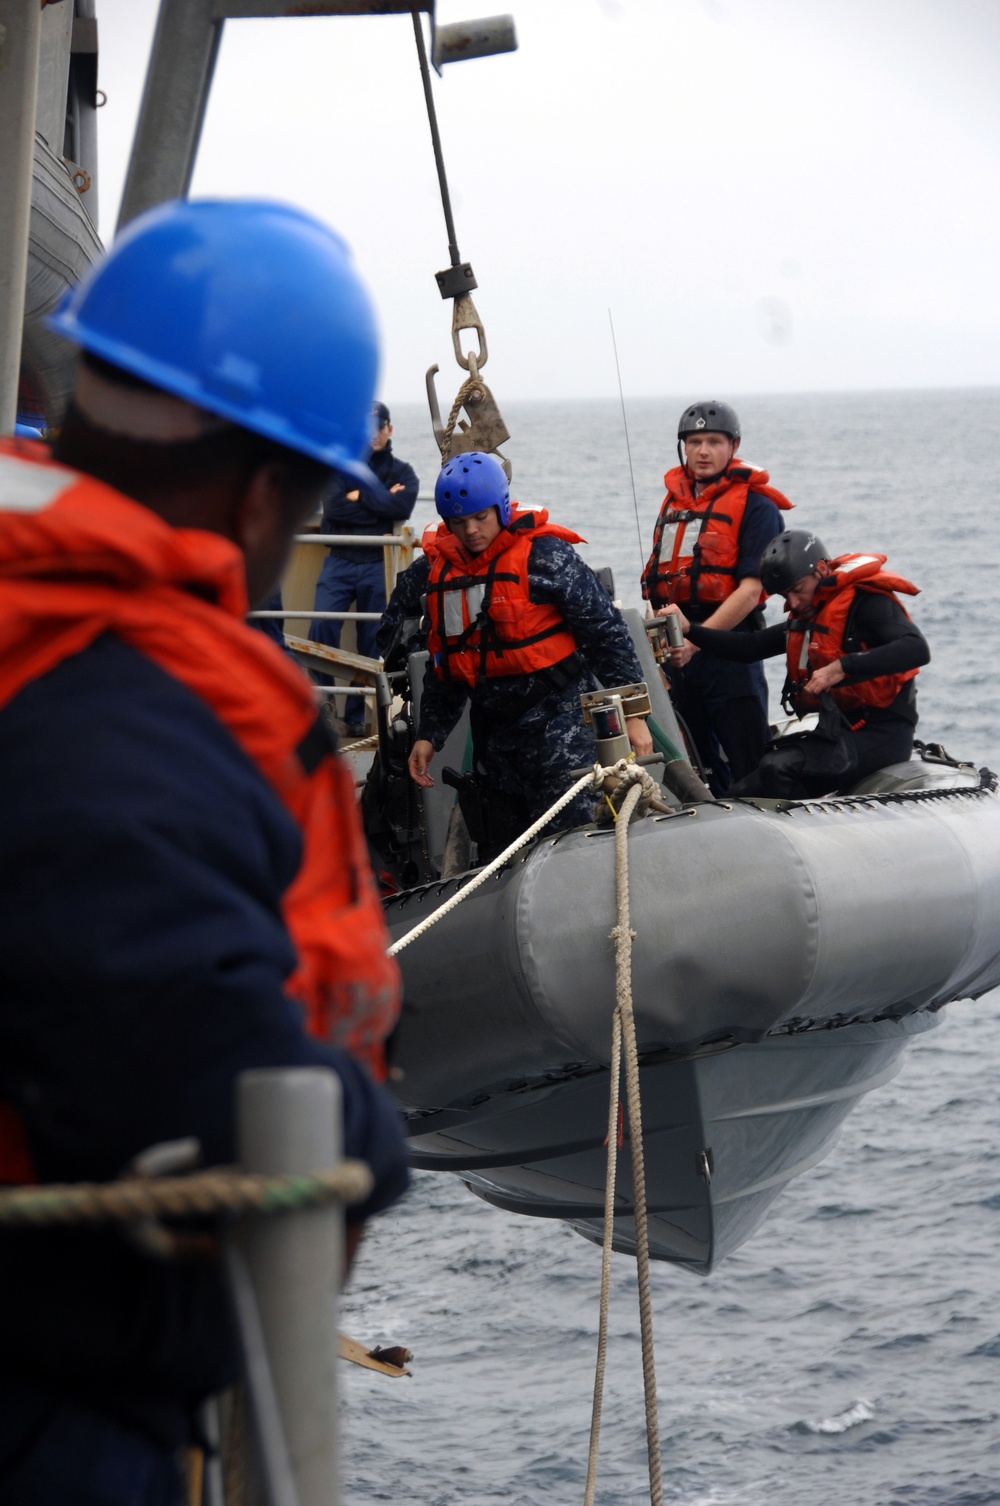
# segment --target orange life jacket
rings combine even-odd
[[[716,606],[734,593],[739,555],[739,533],[750,491],[769,497],[782,511],[794,506],[783,494],[768,484],[769,475],[735,457],[725,473],[696,495],[686,468],[678,465],[663,476],[667,491],[654,529],[653,548],[642,575],[642,595],[655,605],[704,603]],[[760,602],[766,601],[766,593],[761,592]]]
[[[546,509],[514,513],[510,522],[480,555],[469,556],[443,522],[433,534],[425,534],[423,546],[431,561],[427,591],[428,647],[438,677],[462,680],[472,686],[487,678],[534,673],[558,664],[574,653],[577,640],[554,605],[533,603],[529,597],[528,562],[533,539],[544,536],[560,538],[570,543],[585,542],[577,533],[549,522]]]
[[[887,556],[880,554],[844,554],[831,562],[832,574],[820,581],[807,615],[789,617],[787,637],[787,674],[793,705],[799,713],[818,708],[820,699],[802,689],[814,671],[844,655],[851,611],[857,591],[889,595],[906,612],[896,593],[919,595],[919,589],[900,575],[882,570]],[[832,698],[845,712],[854,713],[868,707],[886,707],[894,701],[906,683],[918,675],[917,667],[904,672],[879,676],[850,685],[840,683],[831,689]],[[861,644],[862,650],[872,645]]]
[[[282,900],[283,916],[299,956],[286,990],[304,1005],[309,1031],[362,1059],[378,1078],[384,1076],[383,1042],[399,1013],[398,969],[385,953],[387,936],[361,829],[350,771],[325,745],[308,682],[275,644],[243,621],[247,608],[243,558],[234,544],[211,532],[170,527],[153,512],[96,480],[53,464],[42,444],[0,440],[0,710],[20,691],[107,632],[112,633],[149,658],[206,702],[262,773],[298,824],[303,840],[302,865]],[[21,1179],[27,1170],[16,1114],[0,1105],[0,1179]]]

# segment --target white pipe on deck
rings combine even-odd
[[[418,547],[420,542],[404,535],[345,535],[314,533],[294,535],[293,542],[299,544],[320,544],[326,547],[335,546],[380,546],[384,548],[398,548],[402,549]]]
[[[332,1506],[339,1500],[337,1386],[338,1364],[337,1303],[344,1262],[343,1208],[331,1205],[271,1218],[261,1217],[247,1225],[246,1255],[256,1293],[273,1380],[301,1506]],[[248,1071],[239,1078],[237,1105],[239,1155],[245,1170],[268,1174],[324,1170],[342,1158],[342,1105],[340,1080],[326,1067]]]
[[[283,609],[262,609],[247,613],[248,620],[282,619],[305,620],[370,621],[380,621],[383,614],[378,612],[371,613],[344,611],[340,612],[326,611],[306,611],[281,608]]]

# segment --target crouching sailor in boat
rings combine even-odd
[[[784,595],[788,614],[786,622],[750,634],[720,632],[692,623],[674,606],[689,641],[740,663],[786,654],[787,665],[784,704],[796,716],[819,711],[817,729],[780,738],[771,744],[756,770],[731,787],[730,794],[793,799],[808,798],[844,788],[885,766],[910,759],[917,719],[915,677],[931,656],[925,639],[898,597],[918,594],[918,587],[886,568],[883,554],[845,554],[831,560],[820,539],[806,530],[788,530],[769,543],[760,561],[760,577],[766,592]]]
[[[470,451],[448,462],[438,475],[434,498],[443,522],[424,541],[424,554],[399,579],[379,628],[378,645],[385,651],[405,618],[419,616],[422,598],[426,600],[429,657],[420,708],[420,722],[407,766],[414,781],[425,788],[434,783],[427,768],[469,703],[476,771],[486,789],[493,819],[478,853],[486,861],[542,814],[569,786],[573,772],[594,763],[596,746],[580,710],[580,693],[593,687],[595,674],[605,686],[638,682],[643,677],[626,624],[598,579],[571,546],[584,540],[571,530],[549,522],[546,510],[521,511],[511,500],[503,465],[491,454]],[[592,797],[584,792],[554,820],[553,831],[590,822]],[[630,744],[639,755],[653,751],[651,738],[643,716],[626,722]]]
[[[350,1249],[365,1218],[398,1198],[408,1179],[395,1108],[373,1079],[397,1011],[397,982],[355,808],[352,780],[327,740],[304,675],[243,616],[274,587],[295,533],[329,487],[334,466],[364,481],[377,353],[371,304],[342,241],[321,223],[282,205],[235,201],[166,204],[133,222],[53,324],[83,349],[73,398],[55,449],[14,439],[0,445],[0,945],[0,1181],[111,1181],[150,1145],[195,1136],[208,1166],[233,1162],[233,1081],[246,1068],[319,1065],[336,1071],[343,1087],[345,1152],[370,1163],[375,1187],[366,1204],[348,1211]],[[195,1407],[235,1378],[235,1350],[218,1263],[164,1264],[144,1258],[117,1231],[4,1231],[0,1237],[0,1500],[175,1506],[182,1498],[174,1451],[192,1438]]]

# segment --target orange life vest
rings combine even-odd
[[[814,671],[844,655],[851,611],[857,591],[889,595],[906,612],[896,593],[919,595],[919,589],[900,575],[882,570],[887,556],[880,554],[844,554],[831,562],[832,574],[820,581],[807,615],[789,617],[787,637],[787,674],[795,709],[800,713],[818,708],[820,699],[802,689]],[[918,668],[895,674],[879,676],[853,684],[838,684],[830,691],[834,700],[845,712],[854,713],[868,707],[886,707],[896,699],[905,684],[917,676]]]
[[[653,548],[642,575],[642,595],[655,605],[704,603],[716,606],[734,593],[739,555],[739,533],[750,491],[769,497],[782,511],[794,505],[769,483],[769,475],[735,457],[725,473],[694,496],[694,487],[686,468],[678,465],[663,476],[667,491],[654,529]],[[763,591],[759,601],[767,600]]]
[[[533,603],[529,597],[528,562],[533,539],[546,535],[573,543],[586,542],[571,530],[549,523],[546,509],[514,513],[510,522],[480,555],[469,556],[444,522],[422,542],[431,562],[427,591],[428,647],[438,677],[462,680],[472,686],[488,678],[534,673],[558,664],[574,653],[577,640],[554,605]]]
[[[309,684],[279,647],[243,621],[247,609],[243,560],[235,545],[210,531],[172,528],[150,510],[96,480],[53,464],[42,444],[0,440],[0,710],[20,691],[107,632],[112,633],[149,658],[206,702],[262,773],[298,824],[303,840],[302,865],[282,900],[283,916],[299,956],[286,990],[304,1005],[309,1031],[362,1059],[378,1078],[384,1076],[383,1042],[399,1013],[398,969],[385,953],[387,937],[347,767],[323,743]],[[18,1157],[19,1126],[9,1105],[0,1108],[0,1180],[27,1167]]]

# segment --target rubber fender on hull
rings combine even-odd
[[[964,790],[935,799],[878,803],[827,802],[768,812],[750,805],[706,806],[636,823],[629,836],[634,1001],[640,1050],[689,1050],[704,1041],[758,1039],[787,1020],[862,1017],[938,1005],[1000,984],[1000,798]],[[614,992],[614,835],[582,829],[539,844],[401,955],[406,1009],[398,1057],[410,1105],[439,1105],[521,1075],[528,1077],[575,1062],[607,1063]],[[452,890],[436,885],[423,902],[391,904],[386,912],[394,935],[401,935]]]

